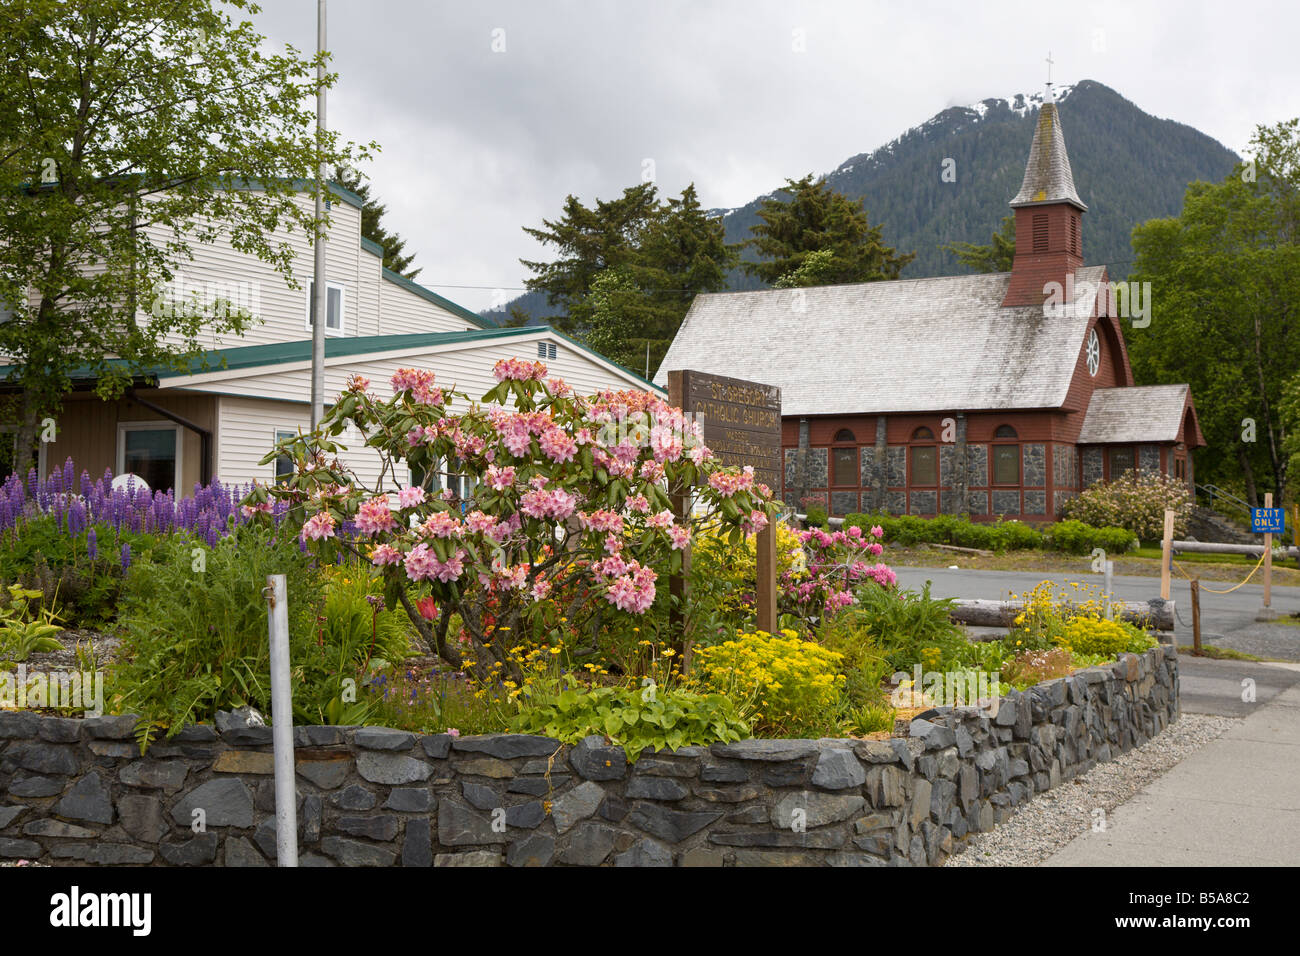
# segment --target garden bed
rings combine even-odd
[[[661,865],[937,865],[969,834],[991,830],[1025,800],[1152,738],[1178,717],[1178,661],[1173,647],[1160,647],[1006,695],[992,708],[944,708],[910,722],[907,736],[881,740],[751,740],[642,753],[630,764],[623,749],[591,736],[573,745],[529,734],[423,735],[382,728],[296,727],[301,865]],[[230,720],[188,727],[142,756],[133,739],[135,717],[74,719],[0,712],[0,857],[64,864],[266,866],[275,862],[275,823],[269,728]],[[194,832],[195,809],[203,810],[204,832]]]

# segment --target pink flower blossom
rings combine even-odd
[[[543,453],[550,459],[558,464],[564,463],[573,459],[577,450],[577,446],[574,440],[564,431],[556,426],[544,432],[540,438],[539,445]]]
[[[386,544],[380,544],[371,549],[370,556],[372,564],[376,566],[394,565],[402,562],[403,558],[402,552],[393,546]]]
[[[627,562],[625,573],[612,581],[605,595],[607,601],[622,610],[638,614],[644,613],[654,602],[656,573],[650,568],[642,566],[637,562]]]
[[[500,468],[494,465],[487,468],[486,480],[490,487],[499,492],[504,491],[512,487],[516,478],[515,468],[511,466]]]
[[[488,515],[479,510],[475,510],[467,515],[464,522],[466,529],[472,533],[485,533],[490,531],[496,524],[497,520],[494,516]]]
[[[460,522],[449,513],[440,511],[432,513],[420,528],[421,535],[427,537],[447,538],[460,532]]]
[[[530,592],[531,596],[534,601],[539,601],[547,599],[551,593],[552,587],[551,582],[544,580],[536,580],[533,585]]]
[[[520,510],[523,514],[540,519],[562,520],[573,514],[577,501],[574,495],[559,489],[534,489],[524,494],[521,499]]]
[[[627,506],[630,511],[634,513],[647,514],[650,509],[650,504],[646,497],[642,494],[638,494],[627,499]]]
[[[426,493],[423,487],[417,486],[408,486],[399,490],[398,495],[398,499],[399,507],[403,509],[416,507],[424,502],[426,497]]]
[[[879,538],[883,538],[884,532],[882,526],[877,525],[870,528],[870,534],[874,537]]]
[[[355,522],[358,531],[363,534],[371,534],[388,531],[394,526],[394,520],[390,511],[387,500],[382,498],[373,498],[360,505]]]
[[[689,528],[679,525],[675,525],[668,529],[668,533],[671,540],[671,545],[674,550],[680,550],[689,545],[691,537]]]
[[[660,529],[666,529],[672,527],[674,518],[673,513],[666,509],[658,513],[650,516],[645,520],[645,524],[649,527]]]
[[[590,514],[579,512],[579,517],[583,526],[587,530],[606,532],[612,532],[619,535],[623,533],[624,527],[623,518],[613,511],[605,509],[600,509]]]
[[[541,380],[547,375],[547,366],[541,362],[528,362],[513,358],[503,359],[495,363],[493,370],[494,375],[498,382],[509,380]]]
[[[305,522],[301,532],[302,541],[313,540],[320,540],[335,536],[335,517],[329,511],[323,511],[314,515]]]

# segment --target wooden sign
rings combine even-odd
[[[688,370],[669,373],[670,401],[702,423],[705,443],[724,466],[753,466],[756,481],[766,484],[776,494],[780,491],[783,462],[781,451],[781,392],[779,387]],[[680,376],[680,405],[673,388],[674,376]]]
[[[756,482],[767,485],[774,495],[780,493],[783,462],[781,448],[781,393],[779,387],[691,370],[676,370],[668,373],[669,402],[702,423],[704,442],[721,464],[728,466],[753,466]],[[757,629],[771,633],[777,630],[775,530],[770,525],[756,536],[757,572],[756,593]],[[674,592],[685,601],[684,573],[681,580],[673,582]],[[687,505],[683,497],[675,502],[682,516]]]

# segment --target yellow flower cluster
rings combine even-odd
[[[1131,626],[1115,620],[1107,620],[1098,616],[1075,616],[1067,622],[1063,633],[1058,641],[1075,655],[1095,655],[1110,658],[1128,651],[1139,651],[1153,645],[1154,641]]]
[[[787,630],[775,635],[764,632],[739,633],[735,639],[710,647],[695,650],[695,674],[708,689],[725,694],[743,706],[747,705],[759,723],[775,730],[821,712],[834,702],[842,690],[847,678],[840,672],[843,655],[800,637],[795,631]]]

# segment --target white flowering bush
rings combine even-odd
[[[1157,540],[1163,537],[1164,513],[1168,508],[1175,512],[1174,536],[1179,537],[1185,535],[1193,504],[1188,488],[1182,480],[1151,471],[1131,471],[1109,482],[1098,481],[1079,495],[1063,504],[1062,513],[1063,518],[1078,520],[1097,528],[1118,527],[1127,529],[1143,540]]]

